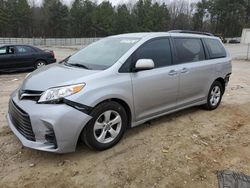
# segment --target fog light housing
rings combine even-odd
[[[53,129],[48,129],[46,132],[45,136],[45,140],[48,141],[44,144],[53,144],[54,145],[54,149],[56,149],[58,147],[57,144],[56,137]]]

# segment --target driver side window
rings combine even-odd
[[[1,47],[0,50],[0,55],[4,55],[7,54],[7,47]]]
[[[147,42],[138,49],[135,53],[133,58],[135,63],[136,61],[140,59],[151,59],[154,61],[155,67],[156,68],[160,67],[169,66],[172,64],[172,60],[171,49],[169,39],[165,38],[158,38],[160,39],[155,39],[151,41]]]

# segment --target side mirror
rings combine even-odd
[[[153,69],[155,66],[155,65],[152,59],[140,59],[136,62],[135,67],[135,69],[136,71],[147,70]]]

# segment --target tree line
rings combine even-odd
[[[35,5],[35,0],[31,1],[23,0],[0,0],[0,37],[93,37],[101,37],[116,34],[132,32],[142,32],[165,31],[179,29],[202,31],[210,32],[228,37],[240,36],[243,27],[250,27],[250,0],[202,0],[197,3],[190,4],[185,0],[176,0],[166,4],[164,0],[145,0],[131,1],[126,4],[121,4],[117,6],[113,6],[109,1],[104,1],[99,4],[89,0],[74,0],[70,6],[67,6],[59,0],[44,0],[41,6]]]

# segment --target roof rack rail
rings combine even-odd
[[[171,30],[167,32],[172,33],[181,33],[196,34],[204,35],[211,36],[215,36],[211,33],[205,32],[196,31],[184,30]]]

